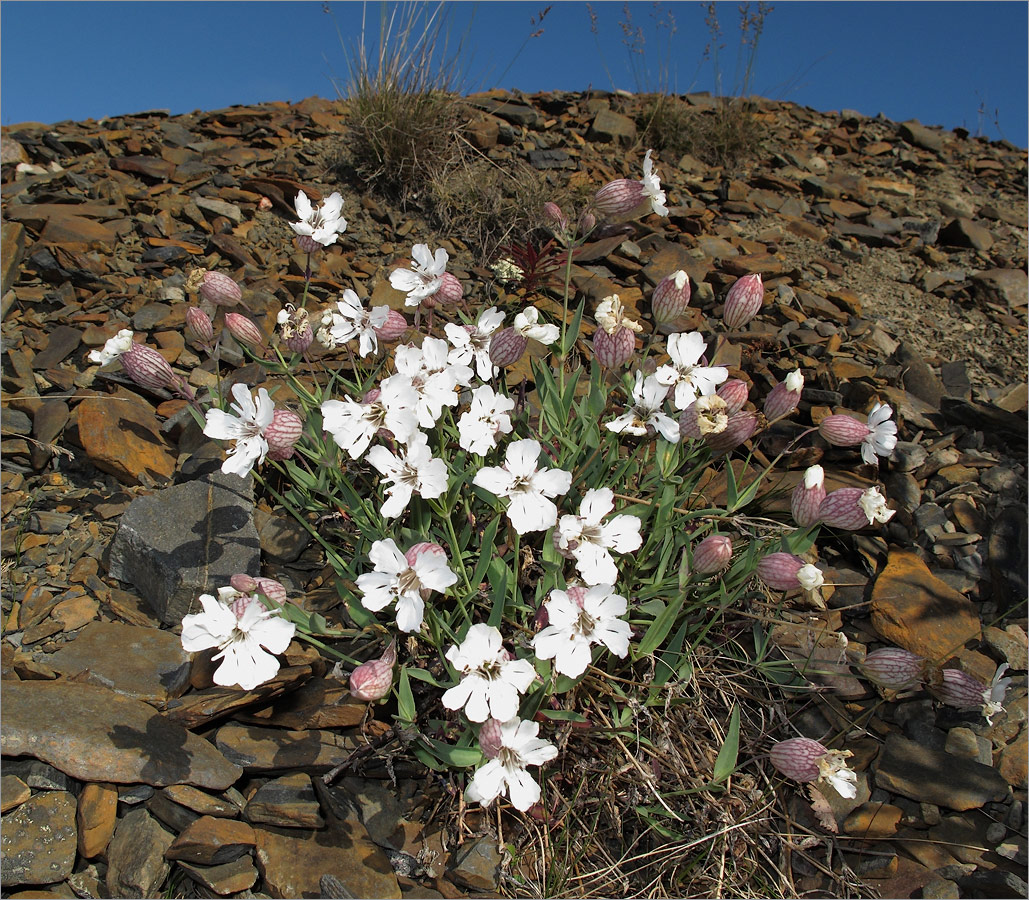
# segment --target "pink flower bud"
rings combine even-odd
[[[860,502],[864,491],[859,488],[841,488],[828,494],[819,506],[818,517],[822,523],[831,527],[854,531],[867,527],[870,523]]]
[[[749,390],[745,382],[738,379],[732,379],[723,383],[716,391],[717,395],[725,401],[727,407],[726,415],[730,416],[741,410],[748,400]]]
[[[257,325],[247,317],[237,313],[227,313],[225,317],[225,324],[231,335],[241,344],[252,347],[258,347],[263,345],[264,337]]]
[[[573,585],[566,587],[565,592],[570,600],[576,604],[580,610],[584,608],[584,601],[588,591],[586,587],[579,585]]]
[[[221,272],[205,271],[198,292],[201,298],[216,305],[225,306],[234,306],[242,300],[242,292],[240,287],[233,279]]]
[[[230,586],[241,593],[253,595],[259,592],[280,605],[287,601],[287,592],[284,586],[276,580],[259,576],[255,577],[245,574],[236,574],[230,577]]]
[[[257,584],[254,578],[250,575],[241,573],[230,576],[230,586],[235,590],[244,593],[253,593],[257,588]]]
[[[805,564],[804,560],[798,556],[784,552],[777,552],[766,555],[757,563],[756,573],[760,580],[771,589],[781,591],[790,591],[802,587],[797,574]]]
[[[755,273],[741,277],[731,286],[727,294],[722,315],[723,322],[728,330],[738,330],[751,321],[759,312],[763,303],[764,291],[760,274]]]
[[[693,570],[701,575],[712,574],[722,571],[729,565],[732,555],[732,544],[729,537],[721,535],[710,535],[702,540],[697,546],[693,553]]]
[[[796,409],[801,397],[801,391],[791,391],[785,382],[777,383],[766,397],[764,407],[764,414],[769,422],[773,422],[790,414]]]
[[[791,497],[791,512],[797,525],[803,528],[813,525],[819,521],[819,508],[826,495],[824,484],[824,472],[821,466],[814,465],[808,468],[805,473],[804,478],[795,488]]]
[[[673,321],[684,313],[690,301],[691,293],[689,278],[686,272],[681,269],[664,278],[657,286],[652,296],[651,305],[652,315],[655,323],[661,324]]]
[[[835,446],[853,446],[861,444],[870,432],[869,426],[851,416],[843,414],[833,414],[822,420],[818,427],[819,433],[827,442]]]
[[[408,323],[403,314],[396,310],[389,309],[385,322],[378,328],[373,328],[378,339],[387,342],[391,342],[400,338],[408,330]]]
[[[264,430],[264,436],[269,446],[268,457],[273,460],[281,461],[292,457],[294,453],[294,446],[302,433],[303,427],[303,420],[297,413],[285,409],[275,408],[272,421]]]
[[[255,603],[261,603],[253,593],[241,593],[228,605],[237,621],[241,619],[249,606]]]
[[[619,217],[632,213],[645,199],[644,188],[642,182],[625,179],[619,179],[608,183],[598,190],[594,197],[593,205],[598,212],[606,216]]]
[[[775,768],[786,777],[798,782],[810,782],[818,780],[821,773],[817,763],[829,751],[820,742],[804,737],[798,737],[775,743],[770,752],[770,761]]]
[[[568,221],[558,204],[548,200],[543,206],[543,215],[549,222],[562,232],[566,231],[568,227]]]
[[[489,351],[490,361],[496,366],[502,368],[512,365],[520,359],[528,345],[528,338],[519,333],[514,327],[507,327],[492,336]]]
[[[501,722],[493,718],[489,718],[481,727],[479,733],[479,741],[480,747],[483,753],[487,758],[492,759],[497,757],[502,747]]]
[[[427,554],[447,560],[447,555],[445,549],[439,544],[432,542],[421,542],[414,545],[406,551],[405,558],[409,566],[414,566],[417,560],[424,554]]]
[[[441,283],[439,288],[432,296],[435,301],[447,304],[456,303],[460,301],[463,295],[463,287],[460,282],[455,276],[448,272],[444,272],[441,277]]]
[[[579,230],[580,234],[585,235],[589,234],[594,228],[596,225],[596,218],[594,214],[590,212],[586,212],[580,217],[579,224]]]
[[[186,331],[188,336],[194,341],[201,344],[209,344],[214,340],[213,324],[209,315],[203,310],[198,307],[189,307],[186,312],[185,317]]]
[[[757,414],[751,411],[742,411],[729,416],[727,424],[723,431],[716,433],[709,433],[704,435],[704,441],[713,452],[722,453],[730,451],[741,445],[751,437],[757,429],[758,423]]]
[[[175,375],[167,361],[154,349],[140,343],[133,343],[132,347],[120,357],[123,368],[135,383],[142,387],[150,389],[159,389],[171,387],[176,379]]]
[[[349,678],[349,689],[352,696],[356,699],[367,702],[373,702],[386,696],[392,688],[393,672],[397,657],[396,652],[396,642],[392,641],[380,658],[365,663],[354,669]]]
[[[604,368],[618,368],[626,364],[632,357],[635,351],[635,335],[632,330],[624,326],[620,326],[613,334],[609,334],[604,328],[596,328],[593,339],[593,347],[596,359]]]
[[[323,249],[323,245],[308,235],[300,235],[295,238],[296,244],[301,251],[309,254]]]
[[[890,647],[881,649],[867,654],[860,668],[863,675],[879,686],[889,690],[897,691],[917,685],[924,677],[926,662],[922,657],[898,647]]]
[[[972,676],[958,669],[943,669],[939,672],[942,678],[941,683],[928,685],[930,691],[944,704],[963,710],[981,708],[991,692],[986,686]]]

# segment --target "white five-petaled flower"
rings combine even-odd
[[[672,362],[661,366],[654,372],[654,378],[667,387],[674,387],[673,401],[676,409],[684,410],[700,396],[708,396],[715,393],[716,387],[728,379],[728,369],[720,366],[715,367],[698,365],[707,347],[700,332],[670,334],[667,343],[667,350]]]
[[[89,360],[102,366],[106,365],[132,349],[133,339],[133,331],[129,329],[122,329],[113,337],[107,340],[102,350],[92,350],[88,356]]]
[[[389,276],[391,286],[396,290],[406,293],[405,307],[418,307],[421,301],[435,294],[443,283],[443,277],[449,257],[445,248],[438,248],[433,256],[430,252],[427,244],[415,244],[412,249],[412,267],[408,269],[396,269]]]
[[[221,469],[222,473],[234,473],[244,478],[256,463],[263,462],[269,448],[264,432],[274,419],[274,403],[265,388],[259,388],[257,402],[255,403],[246,385],[238,384],[232,386],[232,394],[235,400],[230,406],[236,415],[212,408],[206,412],[206,423],[202,433],[211,438],[235,441],[235,446],[229,450]]]
[[[184,651],[191,652],[217,648],[221,651],[212,658],[224,660],[213,675],[214,683],[225,686],[238,685],[245,690],[251,690],[274,677],[280,666],[274,655],[285,651],[295,632],[295,625],[268,608],[255,596],[246,595],[230,587],[218,588],[219,598],[205,593],[199,597],[204,612],[183,617],[181,640]]]
[[[497,446],[498,435],[511,433],[513,427],[509,414],[514,407],[515,401],[509,397],[496,393],[490,385],[483,385],[473,390],[469,409],[463,413],[458,422],[459,436],[459,445],[464,449],[481,457]]]
[[[560,469],[536,468],[542,448],[539,442],[533,439],[524,439],[508,444],[505,462],[502,467],[486,467],[477,471],[472,483],[500,497],[507,497],[510,501],[507,512],[508,518],[518,534],[546,530],[557,522],[557,506],[549,499],[566,493],[571,485],[572,473]]]
[[[877,456],[889,457],[897,444],[897,423],[890,420],[893,410],[889,405],[876,403],[868,414],[867,423],[870,432],[863,440],[861,446],[861,453],[863,461],[869,465],[878,465]]]
[[[653,150],[648,150],[645,155],[643,166],[644,175],[641,181],[643,188],[644,194],[650,201],[653,213],[662,216],[668,216],[668,210],[666,206],[666,194],[661,188],[659,176],[655,170],[651,157]]]
[[[321,326],[317,333],[318,340],[325,346],[330,348],[342,346],[355,338],[359,338],[359,353],[362,358],[371,353],[377,352],[378,341],[375,329],[380,328],[385,324],[390,310],[386,305],[375,306],[370,310],[365,310],[358,295],[352,290],[346,288],[336,304],[336,309],[329,308],[322,313]]]
[[[539,724],[533,721],[522,721],[516,717],[499,725],[500,746],[495,757],[476,770],[465,794],[466,800],[486,806],[506,792],[515,808],[524,812],[540,800],[541,790],[538,784],[526,770],[529,765],[538,766],[558,756],[558,750],[551,742],[538,738]]]
[[[627,656],[631,630],[629,623],[620,618],[627,612],[627,598],[615,593],[612,583],[591,586],[581,597],[581,603],[572,598],[569,592],[554,589],[545,604],[550,624],[539,632],[532,641],[536,655],[541,659],[554,659],[554,667],[557,672],[573,678],[580,677],[590,663],[592,644],[601,643],[618,657]]]
[[[633,402],[621,415],[604,426],[609,430],[616,433],[627,433],[644,437],[648,432],[648,426],[652,427],[666,440],[673,443],[678,442],[680,435],[678,423],[667,415],[662,410],[669,389],[653,376],[644,377],[642,371],[637,371],[635,375],[636,381],[632,393]]]
[[[367,455],[368,462],[379,471],[389,486],[385,489],[388,496],[381,509],[381,514],[387,518],[397,517],[406,509],[414,492],[425,498],[430,499],[440,497],[447,489],[447,468],[444,460],[433,457],[425,434],[416,430],[407,446],[396,455],[382,445],[371,446]]]
[[[408,634],[420,630],[424,615],[423,591],[442,592],[457,581],[457,575],[449,568],[445,554],[428,552],[415,554],[410,562],[392,539],[374,541],[368,556],[374,565],[374,572],[362,574],[356,580],[357,587],[362,593],[361,604],[374,613],[395,601],[397,627]]]
[[[424,337],[421,346],[406,345],[398,347],[395,352],[395,365],[398,375],[408,377],[417,394],[416,405],[419,427],[432,428],[441,415],[443,406],[456,406],[459,399],[456,387],[469,385],[473,374],[470,367],[449,361],[449,348],[447,342],[438,338]]]
[[[295,209],[300,219],[298,223],[291,223],[291,227],[296,234],[308,237],[323,246],[328,246],[336,242],[338,234],[346,231],[347,223],[341,214],[343,199],[339,192],[333,192],[316,210],[304,192],[300,191],[295,200]]]
[[[640,533],[641,520],[635,516],[624,514],[615,516],[605,523],[601,520],[614,509],[614,493],[610,488],[588,489],[582,500],[579,515],[564,515],[559,519],[556,537],[558,548],[571,554],[575,560],[577,571],[588,585],[613,584],[617,581],[618,572],[610,552],[626,553],[637,550],[642,544]]]
[[[992,717],[1004,710],[1003,703],[1008,687],[1012,680],[1012,677],[1003,677],[1010,665],[1006,662],[999,665],[990,685],[983,693],[983,701],[982,712],[988,725],[992,725]]]
[[[480,723],[491,717],[505,723],[518,714],[519,695],[527,690],[537,675],[530,661],[511,658],[503,648],[501,632],[496,628],[481,623],[470,626],[464,641],[459,646],[454,645],[446,652],[446,657],[458,672],[463,676],[459,684],[447,690],[441,699],[446,709],[457,710],[462,708],[470,721]]]
[[[497,374],[498,368],[492,364],[489,351],[493,334],[503,322],[505,315],[494,306],[481,313],[475,326],[460,326],[449,322],[443,327],[453,349],[449,353],[448,359],[453,363],[469,366],[474,358],[476,372],[482,381],[489,381]]]
[[[337,445],[355,459],[360,458],[365,452],[378,431],[384,429],[392,433],[397,440],[403,443],[407,443],[418,428],[418,415],[417,410],[418,394],[408,377],[393,375],[381,381],[378,398],[361,404],[349,398],[324,401],[321,406],[324,430],[330,433]]]
[[[524,337],[534,339],[544,344],[552,344],[560,335],[560,330],[558,326],[553,324],[539,324],[539,312],[534,306],[530,306],[515,316],[514,325],[515,330]]]

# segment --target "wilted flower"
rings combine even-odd
[[[335,192],[322,202],[318,209],[314,209],[310,201],[304,192],[300,190],[295,200],[295,210],[301,221],[291,224],[291,228],[302,238],[307,238],[307,241],[301,241],[301,246],[307,253],[318,248],[314,245],[328,246],[336,242],[338,235],[346,230],[347,224],[341,213],[344,200],[339,192]]]
[[[717,573],[725,569],[731,561],[732,553],[732,543],[729,537],[722,535],[709,535],[700,542],[694,550],[692,556],[692,567],[695,572],[704,575]]]
[[[626,514],[616,515],[606,522],[601,521],[614,510],[614,492],[609,488],[590,489],[583,496],[578,515],[565,515],[560,518],[555,536],[557,549],[575,558],[577,571],[588,585],[614,584],[619,575],[610,551],[625,553],[639,549],[642,543],[640,532],[641,522],[638,517]]]
[[[350,675],[348,684],[350,693],[354,698],[366,702],[376,701],[386,696],[392,688],[393,670],[397,659],[396,642],[394,639],[379,658],[367,662],[355,668]]]
[[[255,463],[262,463],[270,448],[264,432],[274,419],[274,403],[265,388],[258,388],[258,399],[255,403],[246,385],[234,384],[231,392],[236,402],[229,404],[235,415],[213,408],[206,411],[206,422],[203,432],[208,437],[224,440],[235,440],[235,446],[229,450],[221,469],[222,473],[233,473],[245,478]]]
[[[292,352],[301,353],[307,350],[313,340],[314,336],[309,320],[309,315],[305,309],[297,309],[291,304],[287,304],[277,315],[277,323],[280,327],[280,334],[283,345]]]
[[[681,438],[693,440],[709,435],[716,435],[724,431],[728,425],[729,419],[727,403],[717,394],[699,397],[684,410],[677,421]]]
[[[896,647],[889,647],[868,653],[859,667],[863,675],[876,684],[888,690],[897,691],[917,685],[924,677],[927,660],[909,651]]]
[[[805,472],[803,480],[796,486],[791,497],[791,511],[794,519],[799,527],[809,527],[819,521],[819,508],[826,495],[824,484],[824,471],[821,466],[815,465],[808,468]]]
[[[530,306],[515,316],[514,323],[515,330],[524,337],[534,339],[545,345],[553,343],[560,335],[560,330],[558,326],[553,324],[543,324],[539,322],[539,312],[534,306]]]
[[[805,563],[801,557],[785,552],[769,553],[757,562],[756,574],[763,583],[774,590],[791,591],[802,587],[806,590],[814,590],[825,582],[820,570],[815,566]]]
[[[760,310],[763,302],[764,290],[760,274],[754,273],[739,278],[730,288],[726,297],[722,314],[723,322],[729,330],[738,330],[751,321]]]
[[[523,812],[531,808],[541,797],[540,785],[525,771],[528,765],[538,766],[558,756],[558,749],[550,742],[538,738],[539,723],[513,718],[499,726],[499,740],[492,741],[490,748],[496,750],[494,758],[475,771],[471,782],[465,792],[465,799],[486,806],[506,792],[515,808]]]
[[[636,371],[635,376],[635,383],[632,393],[632,404],[626,408],[622,415],[605,424],[606,429],[619,434],[626,433],[639,436],[657,433],[672,444],[679,440],[679,424],[662,411],[668,390],[653,376],[644,377],[642,371]]]
[[[542,659],[554,659],[554,670],[575,679],[584,673],[590,663],[592,644],[601,643],[618,657],[627,656],[631,629],[629,623],[622,619],[627,610],[627,598],[615,593],[612,584],[600,584],[590,588],[578,603],[570,596],[571,591],[552,590],[546,604],[550,624],[536,635],[532,642],[536,656]]]
[[[408,269],[396,269],[390,275],[390,282],[392,287],[407,294],[405,306],[416,307],[440,290],[449,256],[445,248],[438,248],[434,255],[429,252],[428,244],[415,244],[412,249],[412,267]]]
[[[989,686],[984,685],[979,680],[959,669],[940,669],[940,682],[927,685],[931,692],[943,703],[961,710],[979,709],[986,719],[988,724],[992,724],[992,717],[1003,710],[1003,701],[1012,678],[1002,677],[1008,668],[1008,663],[1003,663],[998,668]]]
[[[87,358],[92,362],[103,366],[119,358],[125,353],[132,349],[133,343],[133,331],[129,329],[122,329],[113,337],[108,339],[102,349],[90,351]]]
[[[505,462],[502,467],[486,467],[478,470],[472,483],[498,496],[509,498],[508,518],[518,534],[546,530],[557,522],[557,508],[550,498],[565,494],[570,489],[572,474],[564,470],[538,467],[538,461],[542,448],[538,441],[529,438],[510,443],[507,448]]]
[[[606,368],[616,368],[625,364],[631,359],[635,349],[635,337],[633,333],[642,331],[642,326],[637,322],[629,318],[617,294],[605,298],[598,306],[595,315],[597,326],[593,339],[594,352],[598,362]]]
[[[199,596],[204,612],[185,616],[182,623],[181,641],[184,651],[193,652],[214,648],[221,651],[212,658],[224,660],[213,675],[214,683],[225,686],[238,685],[245,690],[251,690],[274,677],[280,666],[274,655],[285,651],[295,632],[295,625],[263,605],[257,597],[244,595],[230,586],[218,589],[219,598],[206,594]]]
[[[842,798],[853,799],[857,796],[857,774],[846,765],[845,760],[853,755],[850,751],[830,750],[817,741],[807,738],[799,737],[776,743],[771,749],[770,760],[775,768],[786,777],[799,782],[821,781],[830,784]]]
[[[879,492],[877,487],[873,486],[865,490],[858,488],[842,488],[828,494],[819,505],[818,518],[824,525],[849,530],[859,530],[875,522],[886,523],[896,512],[887,508],[885,499]]]
[[[511,658],[503,646],[501,633],[497,628],[482,624],[474,624],[469,629],[463,643],[450,647],[445,657],[462,676],[459,684],[447,690],[442,697],[443,706],[451,710],[463,709],[471,722],[484,722],[491,717],[505,723],[518,714],[519,695],[525,692],[536,678],[535,669],[529,661]]]

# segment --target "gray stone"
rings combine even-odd
[[[0,859],[0,885],[43,885],[62,881],[71,874],[75,862],[77,835],[75,818],[76,800],[70,793],[62,791],[49,791],[33,796],[4,819],[0,837],[2,852]]]
[[[635,140],[636,134],[636,124],[631,118],[614,112],[609,109],[601,109],[597,113],[586,136],[586,140],[601,142],[616,142],[623,145],[631,144]]]
[[[937,407],[945,393],[944,385],[933,373],[917,351],[906,342],[901,342],[892,359],[904,368],[902,379],[904,390],[932,406]]]
[[[246,806],[245,814],[249,821],[285,827],[302,828],[321,828],[325,823],[320,811],[320,806],[309,775],[305,773],[298,773],[271,780],[260,786]]]
[[[265,557],[272,562],[289,563],[296,561],[309,544],[312,538],[309,532],[294,518],[270,513],[257,507],[254,513],[254,520],[259,536],[261,550]]]
[[[979,288],[979,293],[984,294],[986,299],[996,302],[998,300],[1013,308],[1025,307],[1029,302],[1029,280],[1025,271],[1021,269],[992,269],[972,275],[972,280]]]
[[[931,151],[938,152],[943,149],[943,137],[939,132],[928,128],[924,126],[915,119],[898,124],[898,133],[903,140],[912,145]]]
[[[965,217],[957,217],[940,230],[939,240],[942,245],[958,247],[969,247],[984,252],[988,251],[994,242],[993,236],[989,229]]]
[[[53,766],[39,760],[30,758],[5,760],[3,764],[4,774],[18,777],[31,788],[39,790],[46,790],[69,791],[77,794],[80,786],[66,774]]]
[[[163,856],[174,840],[174,836],[163,828],[144,808],[132,809],[119,823],[107,851],[108,867],[106,882],[110,898],[154,897],[170,871],[170,865]]]
[[[342,788],[353,798],[354,804],[372,840],[380,846],[401,850],[403,846],[403,833],[398,831],[401,824],[402,810],[394,790],[389,789],[380,782],[352,777],[347,777],[341,783]]]
[[[950,880],[936,876],[922,887],[921,897],[927,900],[958,900],[961,895],[957,884]]]
[[[938,750],[929,748],[896,734],[890,734],[876,766],[875,777],[878,786],[918,801],[925,801],[959,811],[977,808],[992,800],[1001,800],[1007,795],[1008,785],[997,771],[991,767]]]
[[[1029,895],[1029,884],[1017,875],[1011,872],[997,869],[979,867],[975,871],[960,879],[958,883],[965,895],[980,896],[994,898],[1024,898]]]
[[[248,890],[256,883],[259,874],[251,856],[247,855],[230,862],[214,866],[200,866],[179,860],[178,865],[196,882],[222,896],[233,894]]]
[[[260,562],[259,538],[253,519],[253,480],[219,471],[187,483],[166,488],[154,494],[136,498],[124,513],[110,552],[110,575],[134,586],[164,624],[178,624],[185,615],[198,609],[197,598],[201,593],[216,593],[218,587],[227,585],[231,576],[239,573],[258,574]]]
[[[219,199],[202,197],[195,197],[196,206],[200,209],[211,213],[217,216],[223,216],[236,224],[241,224],[243,220],[243,214],[240,208],[236,205]]]
[[[290,731],[273,728],[248,727],[233,723],[220,728],[215,735],[215,745],[228,759],[242,766],[249,772],[284,770],[314,772],[326,771],[358,747],[353,737],[337,735],[327,730],[302,730]]]
[[[472,841],[467,842],[452,853],[448,873],[453,879],[477,891],[495,891],[498,883],[498,871],[501,861],[495,838],[484,836]]]

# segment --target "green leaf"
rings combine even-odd
[[[738,496],[736,479],[734,470],[731,459],[727,459],[725,464],[727,487],[727,497],[726,506],[729,513],[733,512],[736,508]]]
[[[634,655],[638,659],[652,654],[661,644],[670,631],[682,607],[685,595],[681,594],[671,601],[663,612],[655,619],[638,645]]]
[[[734,706],[729,722],[726,737],[716,759],[713,770],[713,781],[717,783],[722,782],[731,775],[736,768],[739,748],[740,728],[740,714],[738,706]]]
[[[464,768],[478,765],[483,760],[483,755],[480,749],[476,747],[462,747],[451,745],[423,736],[420,739],[427,744],[430,752],[442,762],[451,767]]]
[[[421,681],[428,683],[437,688],[444,688],[445,686],[440,684],[428,670],[417,667],[404,668],[404,670],[409,676]]]
[[[566,357],[577,340],[579,335],[585,304],[585,297],[580,302],[571,323],[566,332],[564,342],[561,348],[561,353],[562,357]]]
[[[415,744],[411,748],[415,756],[425,765],[432,770],[438,772],[446,771],[448,767],[437,760],[427,748]]]
[[[491,598],[492,605],[487,624],[493,627],[499,627],[503,617],[509,589],[510,571],[503,559],[498,556],[490,559],[488,580],[493,587]]]
[[[417,712],[410,684],[408,666],[401,669],[398,690],[398,718],[403,723],[415,723],[417,716]]]
[[[495,515],[484,530],[480,543],[480,555],[471,578],[472,587],[476,587],[482,583],[493,556],[494,545],[497,532],[503,516]]]
[[[541,710],[543,716],[549,719],[560,721],[584,723],[589,721],[586,717],[581,714],[571,710],[557,710],[545,708]]]

